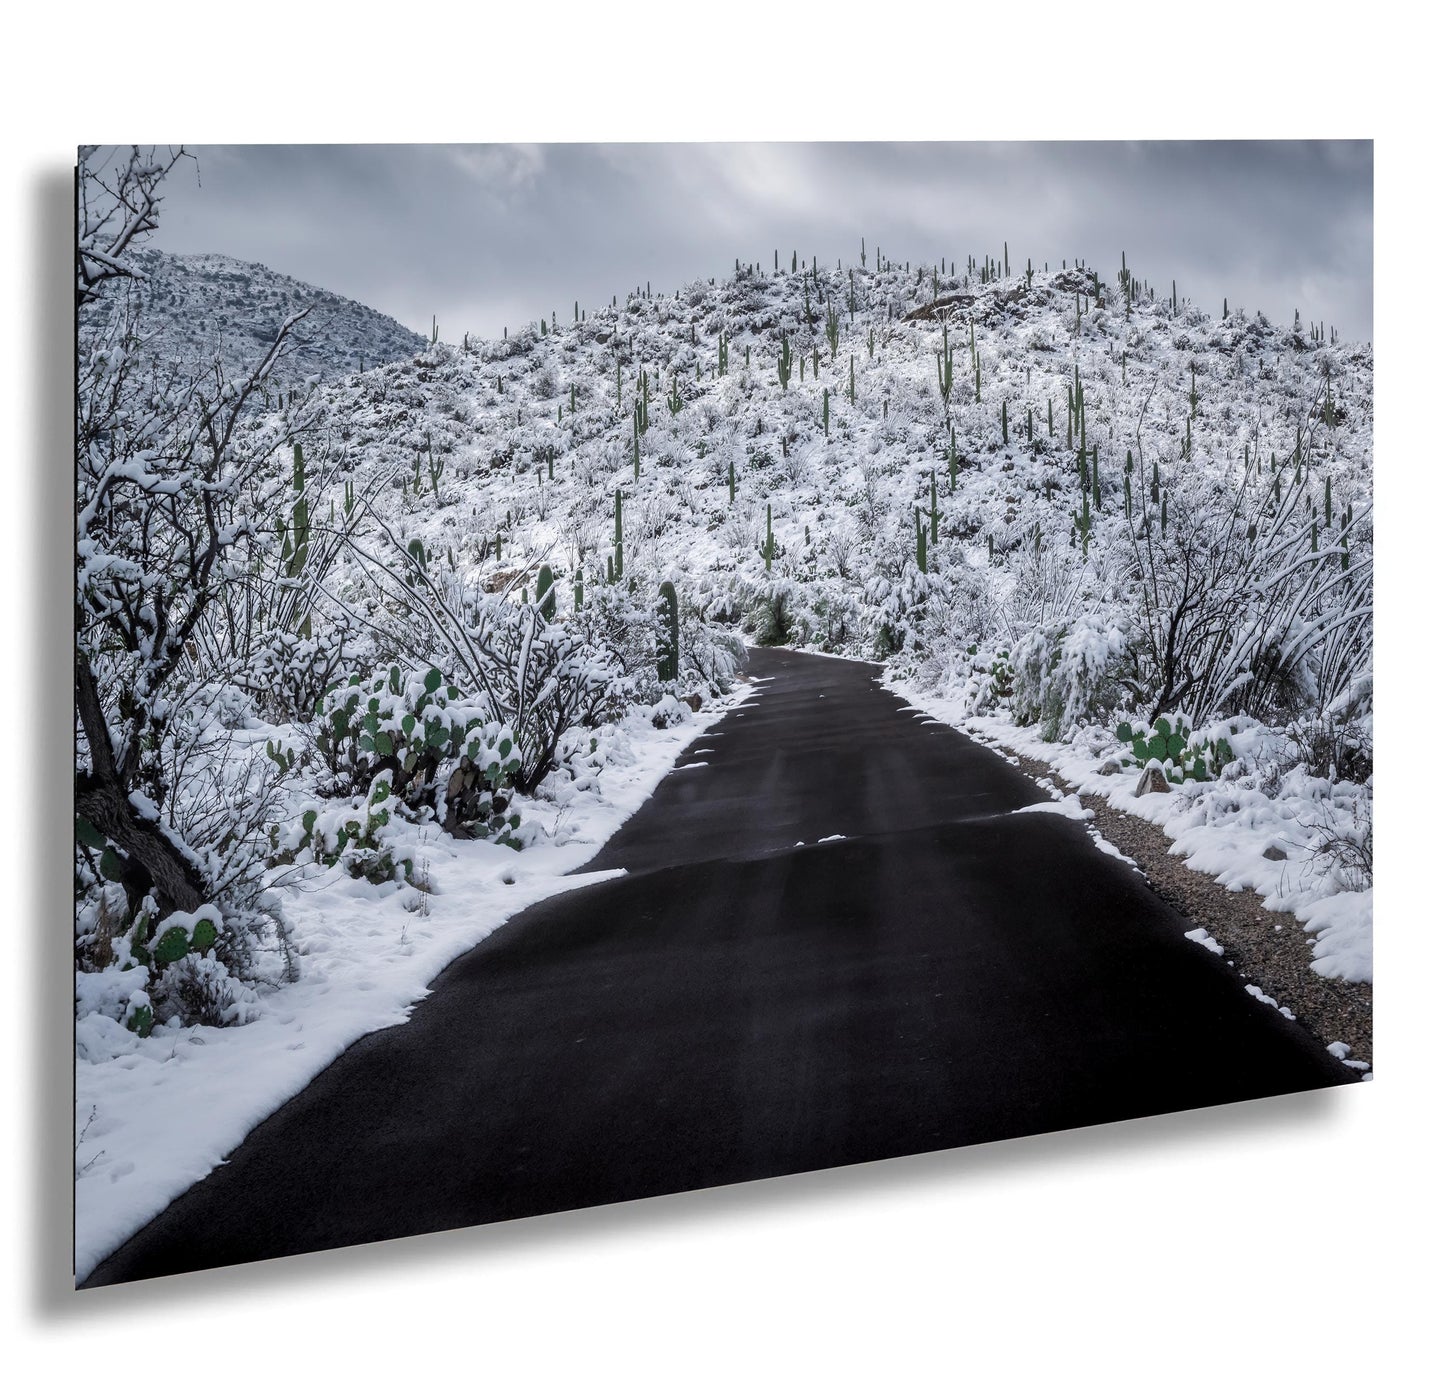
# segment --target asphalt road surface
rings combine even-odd
[[[693,747],[590,867],[627,869],[625,876],[561,895],[520,914],[444,972],[407,1024],[367,1036],[251,1133],[226,1164],[193,1187],[95,1270],[86,1284],[107,1284],[1326,1086],[1354,1080],[1312,1037],[1245,993],[1238,974],[1183,935],[1187,927],[1128,865],[1097,850],[1081,823],[1047,813],[1013,813],[1046,799],[1038,786],[993,752],[916,713],[879,687],[873,667],[780,651],[752,652],[759,689]]]

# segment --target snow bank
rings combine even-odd
[[[957,690],[932,695],[904,680],[885,681],[894,693],[950,725],[997,748],[1004,747],[1046,763],[1083,796],[1103,797],[1112,808],[1152,822],[1174,841],[1170,851],[1232,891],[1254,890],[1267,910],[1294,914],[1314,939],[1313,969],[1322,976],[1365,982],[1373,977],[1373,889],[1353,888],[1337,863],[1317,853],[1321,830],[1345,828],[1369,805],[1369,792],[1348,783],[1331,784],[1296,766],[1269,783],[1258,780],[1256,765],[1279,757],[1280,734],[1254,725],[1230,739],[1248,771],[1141,796],[1134,795],[1139,771],[1100,772],[1102,762],[1122,749],[1113,736],[1098,728],[1083,729],[1071,742],[1045,742],[1036,727],[1020,727],[1000,717],[969,714],[967,697]]]
[[[84,977],[86,1001],[78,1006],[76,1101],[75,1270],[79,1279],[188,1187],[224,1161],[251,1129],[306,1085],[347,1047],[369,1032],[405,1022],[440,971],[518,912],[559,892],[613,877],[619,871],[573,874],[650,795],[688,745],[749,694],[751,687],[739,684],[721,706],[694,715],[684,707],[670,726],[658,729],[643,710],[600,733],[599,750],[608,761],[583,779],[557,786],[525,812],[545,829],[545,837],[522,852],[482,841],[457,842],[431,828],[417,827],[410,852],[431,888],[379,887],[318,866],[284,893],[295,926],[300,979],[258,999],[251,1023],[222,1029],[159,1024],[147,1040],[128,1033],[113,1015],[135,989],[126,972]]]

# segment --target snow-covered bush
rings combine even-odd
[[[1127,661],[1126,635],[1116,621],[1092,614],[1072,623],[1056,622],[1034,629],[1011,649],[1011,660],[1015,674],[1012,699],[1014,722],[1039,725],[1041,736],[1048,742],[1071,736],[1082,724],[1102,722],[1118,707],[1121,698],[1120,673]]]
[[[910,557],[897,572],[875,572],[864,583],[863,596],[868,609],[865,617],[874,638],[874,653],[877,658],[888,658],[917,643],[922,631],[924,611],[930,597],[940,586],[937,577],[920,570]]]

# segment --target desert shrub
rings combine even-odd
[[[1054,622],[1035,628],[1012,648],[1010,659],[1015,673],[1012,698],[1013,721],[1022,724],[1038,724],[1046,742],[1070,737],[1082,724],[1103,721],[1119,705],[1121,694],[1120,678],[1127,661],[1126,635],[1117,623],[1099,616],[1087,616],[1075,622]]]

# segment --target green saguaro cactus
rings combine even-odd
[[[292,513],[291,550],[285,571],[289,578],[298,578],[304,569],[309,549],[309,509],[306,493],[306,474],[302,446],[297,442],[293,446],[293,490],[295,496]]]
[[[539,570],[537,582],[537,595],[539,608],[543,617],[549,622],[555,619],[556,611],[555,580],[550,566],[544,563]]]
[[[664,635],[660,645],[657,668],[659,680],[665,683],[675,681],[679,678],[680,653],[678,600],[674,584],[669,580],[662,582],[659,591]]]
[[[614,499],[615,531],[614,540],[614,557],[613,578],[616,582],[621,580],[623,573],[623,508],[621,491],[617,488]]]
[[[950,401],[953,383],[953,352],[949,345],[947,323],[943,327],[943,349],[935,355],[937,362],[936,369],[940,391],[946,412]]]

